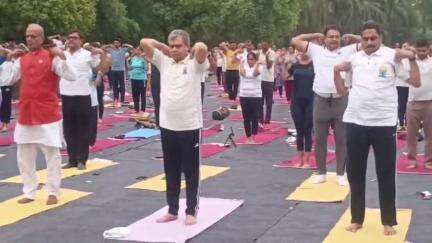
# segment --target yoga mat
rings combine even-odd
[[[346,231],[345,227],[349,225],[351,218],[350,209],[346,210],[345,212],[334,227],[323,241],[325,243],[376,243],[405,243],[406,236],[410,225],[412,214],[412,210],[408,209],[397,209],[397,215],[398,225],[394,226],[397,234],[390,236],[385,236],[383,233],[383,227],[381,223],[380,213],[380,209],[374,209],[366,208],[365,215],[365,220],[363,224],[363,228],[354,233]]]
[[[116,147],[120,145],[128,143],[132,141],[136,141],[137,140],[127,139],[112,139],[109,138],[105,139],[97,140],[95,144],[90,150],[91,153],[99,152],[110,148]]]
[[[97,125],[97,130],[100,132],[104,132],[109,130],[112,126],[108,125],[100,124]]]
[[[86,170],[79,170],[76,168],[62,169],[61,174],[61,178],[63,179],[88,173],[94,171],[98,170],[115,165],[119,164],[118,163],[108,160],[101,159],[95,158],[96,159],[89,160],[86,165]],[[45,169],[37,171],[37,178],[39,183],[46,183],[47,181],[47,170]],[[15,176],[1,181],[0,182],[7,183],[22,183],[22,179],[21,176]]]
[[[273,165],[274,167],[281,168],[289,168],[308,169],[317,169],[315,154],[316,153],[312,152],[310,158],[310,167],[299,167],[300,161],[300,159],[298,155],[296,155],[293,159],[286,161]],[[328,152],[327,155],[326,163],[329,164],[330,164],[335,161],[336,157],[335,153],[331,152]]]
[[[280,129],[270,132],[258,133],[255,137],[255,141],[260,143],[267,144],[272,142],[287,135],[287,133],[286,129],[284,129],[280,128]],[[243,137],[236,140],[236,143],[241,144],[245,144],[247,140],[246,136]]]
[[[124,122],[129,120],[129,118],[125,117],[112,116],[108,116],[108,117],[103,118],[101,123],[98,124],[104,125],[111,126],[117,123]]]
[[[146,138],[146,139],[151,137],[160,135],[160,131],[159,130],[144,128],[140,129],[134,130],[125,134],[125,138]]]
[[[14,140],[13,135],[9,135],[11,136],[4,137],[0,137],[0,146],[8,146],[14,144]]]
[[[206,138],[213,136],[222,131],[221,128],[221,124],[219,124],[212,126],[212,127],[202,131],[202,136]]]
[[[316,184],[310,183],[314,176],[313,175],[309,178],[304,181],[300,186],[296,188],[294,192],[285,199],[287,200],[297,201],[320,202],[343,202],[349,193],[349,186],[339,186],[337,181],[337,177],[335,173],[327,173],[327,181],[324,183]]]
[[[407,141],[403,139],[397,139],[397,149],[401,149],[405,147],[407,143]]]
[[[428,175],[432,175],[432,171],[431,169],[427,169],[424,167],[425,159],[424,155],[420,156],[418,156],[417,167],[418,168],[412,169],[408,169],[407,166],[410,165],[410,161],[408,159],[406,155],[401,155],[398,160],[397,163],[397,173],[402,174],[411,174]]]
[[[202,144],[201,147],[201,158],[208,158],[215,155],[225,151],[230,147],[225,147],[213,144]]]
[[[219,221],[242,205],[245,202],[242,200],[213,198],[207,198],[201,197],[199,201],[200,209],[197,218],[199,223],[189,226],[184,225],[185,214],[184,216],[186,199],[180,199],[179,219],[166,223],[156,223],[156,219],[161,217],[167,213],[167,206],[164,207],[147,217],[129,225],[131,232],[127,237],[119,240],[137,241],[142,242],[169,242],[182,243],[196,236]]]
[[[233,122],[237,122],[244,121],[243,116],[242,114],[233,114],[229,116],[229,120]]]
[[[26,204],[19,204],[16,202],[24,196],[20,196],[1,202],[0,203],[0,210],[1,214],[0,221],[0,227],[18,222],[31,216],[53,209],[64,205],[75,200],[82,198],[91,194],[92,193],[79,191],[68,189],[61,189],[61,193],[58,199],[58,203],[54,205],[46,205],[46,202],[48,195],[44,190],[37,191],[36,200],[30,203]]]
[[[103,139],[97,140],[94,146],[90,148],[89,152],[92,153],[94,153],[106,150],[107,149],[113,148],[118,146],[121,145],[128,143],[132,141],[136,141],[136,139],[121,139],[105,138],[107,139]],[[68,156],[68,154],[66,150],[61,150],[61,155],[64,156]]]
[[[139,182],[125,188],[138,189],[142,189],[146,190],[159,191],[161,192],[166,191],[166,187],[165,174],[162,174],[155,176],[143,181]],[[201,165],[200,170],[200,180],[202,181],[222,173],[231,168],[229,167],[221,167],[205,165]],[[182,180],[181,185],[181,189],[185,189],[186,185],[185,181]]]

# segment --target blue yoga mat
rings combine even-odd
[[[143,128],[143,129],[134,130],[129,132],[125,134],[125,138],[149,138],[155,136],[160,135],[160,131],[159,130]]]

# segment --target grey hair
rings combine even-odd
[[[186,46],[190,47],[190,38],[189,34],[185,30],[178,29],[171,31],[171,32],[168,37],[168,41],[171,41],[177,38],[181,38]]]

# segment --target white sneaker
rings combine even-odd
[[[326,175],[324,174],[320,175],[322,174],[318,174],[317,176],[316,174],[312,181],[313,184],[317,184],[326,182]]]
[[[348,186],[349,184],[345,176],[338,176],[338,184],[341,186]]]

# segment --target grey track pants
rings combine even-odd
[[[327,140],[328,133],[330,126],[334,129],[334,131],[336,146],[337,175],[344,175],[347,156],[346,141],[346,131],[345,125],[342,121],[343,114],[347,106],[347,97],[335,98],[324,98],[315,94],[313,113],[313,124],[315,136],[316,138],[315,153],[319,174],[326,174]]]

